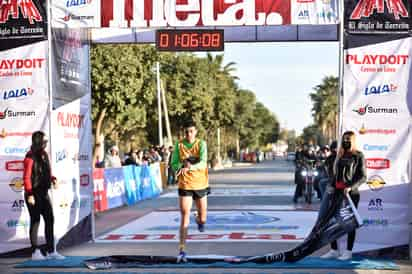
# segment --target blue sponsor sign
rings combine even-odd
[[[122,206],[127,204],[125,192],[125,186],[123,170],[122,168],[109,168],[104,170],[104,181],[109,209]]]
[[[137,197],[135,179],[134,173],[132,164],[128,166],[123,167],[123,171],[125,187],[125,193],[127,204],[130,205],[134,204],[138,201]]]

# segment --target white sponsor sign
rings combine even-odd
[[[408,198],[410,178],[411,150],[410,113],[407,97],[410,90],[411,50],[411,38],[397,40],[349,49],[345,51],[343,111],[342,110],[343,121],[342,128],[343,132],[349,130],[355,131],[357,138],[357,146],[364,154],[366,159],[367,181],[361,188],[361,202],[359,206],[359,212],[363,219],[364,225],[360,230],[355,249],[360,250],[376,249],[406,244],[408,243]]]
[[[47,41],[45,41],[0,52],[0,84],[1,89],[6,88],[14,88],[31,87],[35,88],[40,87],[47,88],[47,74],[48,70],[47,63]],[[47,96],[48,92],[42,95]],[[43,92],[43,90],[38,90],[38,92]]]
[[[338,21],[339,10],[338,9],[338,2],[340,1],[334,0],[291,0],[291,18],[292,24],[336,24]]]
[[[60,107],[56,109],[52,112],[52,126],[53,130],[51,163],[53,168],[53,173],[57,178],[59,182],[59,189],[53,191],[53,199],[56,222],[60,224],[56,229],[56,235],[59,237],[63,236],[69,229],[75,225],[91,212],[92,183],[91,166],[92,168],[91,135],[91,121],[88,106],[83,101],[89,102],[89,94],[82,98]]]
[[[78,28],[82,27],[93,28],[100,27],[100,0],[53,0],[52,3],[52,27],[61,27]]]
[[[188,241],[204,241],[211,242],[234,241],[247,242],[264,241],[287,242],[300,242],[308,235],[317,217],[317,212],[310,211],[304,212],[295,211],[292,213],[285,211],[248,211],[209,211],[206,226],[206,232],[200,234],[197,230],[194,217],[191,217],[191,222],[189,229]],[[153,212],[118,229],[99,237],[97,241],[104,242],[155,242],[160,241],[175,242],[179,240],[179,234],[180,214],[176,211],[169,212]]]

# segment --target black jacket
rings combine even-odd
[[[350,157],[344,155],[338,160],[336,172],[334,175],[335,180],[332,182],[334,187],[336,181],[342,181],[347,187],[351,187],[351,194],[359,194],[359,186],[366,182],[367,175],[366,174],[366,167],[365,158],[362,152],[358,151],[351,154]]]

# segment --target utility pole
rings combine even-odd
[[[163,141],[162,122],[161,101],[161,93],[160,74],[160,66],[159,62],[156,62],[156,66],[157,82],[157,92],[158,110],[158,123],[159,141],[159,145],[161,146],[163,145]]]
[[[163,108],[165,115],[166,130],[167,132],[168,144],[166,145],[170,146],[173,145],[172,137],[171,132],[169,119],[168,114],[167,102],[166,101],[165,91],[164,86],[162,81],[161,83],[161,90],[162,96]]]

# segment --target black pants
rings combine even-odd
[[[51,201],[49,196],[47,192],[39,194],[38,193],[34,194],[35,203],[36,204],[32,205],[28,203],[28,197],[25,193],[25,201],[28,208],[29,213],[30,217],[30,231],[29,229],[30,236],[30,240],[33,253],[35,249],[39,248],[38,241],[38,230],[40,223],[40,216],[44,216],[43,217],[45,224],[46,250],[49,253],[54,251],[54,218]]]
[[[356,230],[355,230],[352,232],[348,233],[347,240],[347,250],[352,251],[354,245],[356,234]],[[351,198],[356,208],[358,208],[358,206],[360,199],[360,195],[359,193],[353,194],[350,191],[349,193]],[[334,250],[337,250],[338,248],[337,241],[333,241],[331,244],[331,248]]]

